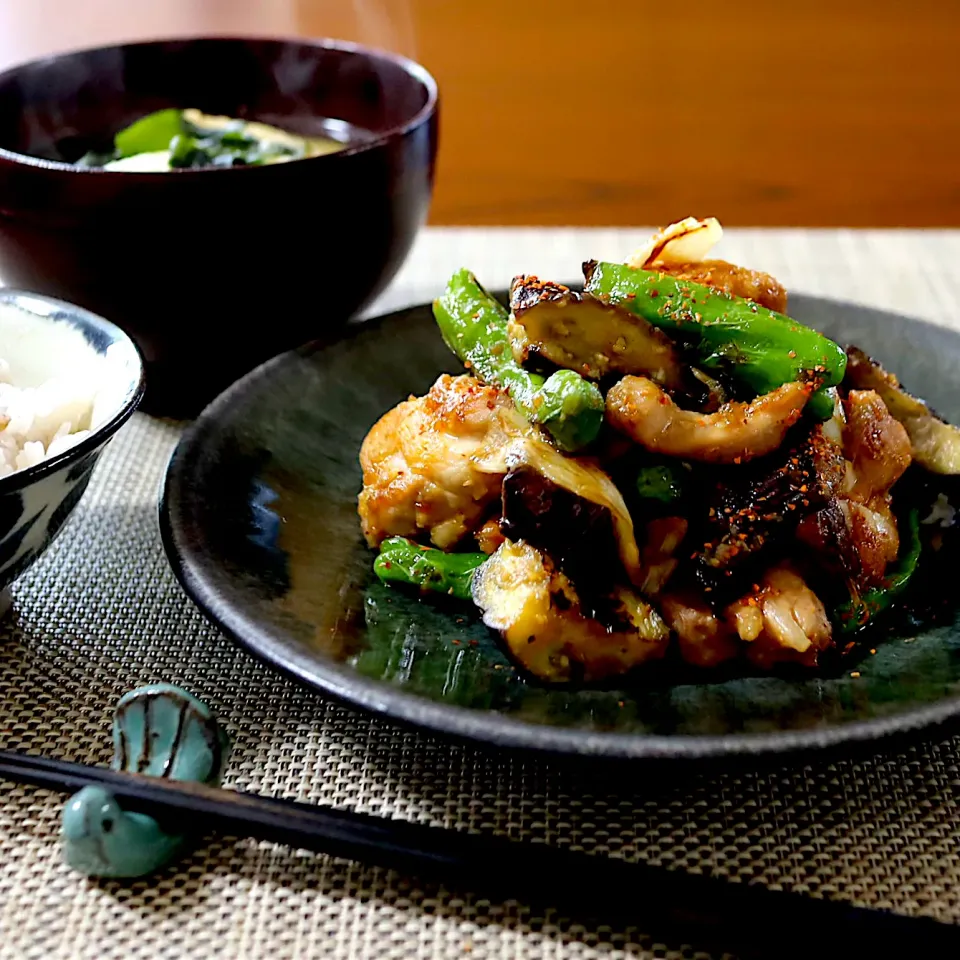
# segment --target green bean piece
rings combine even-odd
[[[597,387],[572,370],[559,370],[546,379],[525,369],[514,359],[507,332],[508,310],[485,291],[470,271],[461,268],[450,280],[444,293],[434,304],[434,315],[444,340],[453,353],[484,382],[506,390],[521,413],[530,421],[544,426],[561,449],[571,453],[595,440],[603,421],[604,401]]]
[[[447,553],[437,549],[424,547],[404,537],[392,537],[383,542],[374,564],[374,572],[380,580],[386,583],[398,583],[418,586],[421,591],[443,594],[463,600],[470,600],[474,571],[489,558],[484,553]]]

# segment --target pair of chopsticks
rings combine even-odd
[[[0,750],[0,778],[69,793],[96,783],[111,790],[124,809],[185,823],[198,835],[213,832],[264,840],[386,868],[496,900],[515,899],[579,919],[634,925],[659,938],[775,960],[865,956],[874,960],[960,951],[960,927],[921,917],[912,917],[712,877],[492,835],[471,833],[202,785],[149,777]]]

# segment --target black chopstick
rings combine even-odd
[[[144,812],[200,834],[212,831],[274,842],[386,868],[498,900],[514,898],[565,913],[571,917],[637,925],[657,936],[675,938],[695,945],[781,960],[865,956],[873,959],[912,956],[919,949],[927,955],[960,949],[960,927],[921,917],[912,917],[722,879],[492,835],[471,833],[264,796],[142,776],[0,750],[0,778],[70,793],[92,783],[108,787],[125,809]]]

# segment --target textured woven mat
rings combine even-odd
[[[960,921],[960,739],[864,762],[705,777],[680,785],[598,787],[549,764],[452,746],[351,712],[277,677],[218,635],[181,593],[166,565],[156,526],[156,498],[163,469],[178,436],[178,428],[138,415],[108,448],[90,489],[63,537],[15,589],[13,610],[0,628],[0,728],[6,745],[82,761],[108,762],[110,713],[119,694],[144,681],[165,680],[183,684],[211,704],[236,741],[226,780],[232,786],[464,828],[487,828],[655,862]],[[536,916],[519,904],[456,898],[439,888],[419,889],[398,876],[268,845],[219,839],[147,884],[89,883],[61,866],[57,835],[61,797],[2,785],[0,813],[0,957],[110,958],[494,958],[693,957],[681,943],[655,944],[641,930],[577,926],[558,916]],[[732,235],[723,252],[730,258],[771,269],[793,288],[855,299],[955,324],[960,296],[960,234],[753,232]],[[429,231],[383,303],[392,307],[430,297],[446,273],[467,262],[493,286],[521,270],[571,278],[584,257],[621,254],[644,235],[615,231]]]

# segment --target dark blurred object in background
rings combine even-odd
[[[436,87],[425,70],[403,58],[351,46],[238,39],[136,43],[64,55],[15,68],[0,75],[0,269],[6,283],[75,302],[112,320],[132,335],[145,355],[147,375],[146,411],[173,416],[193,415],[239,375],[281,351],[330,334],[385,287],[406,256],[430,204],[437,139]],[[164,173],[108,172],[40,162],[35,156],[55,158],[66,140],[77,156],[93,145],[85,139],[122,129],[136,119],[166,106],[195,107],[207,113],[263,120],[308,136],[320,132],[311,125],[324,116],[346,120],[365,133],[342,152],[270,166],[180,170]]]

